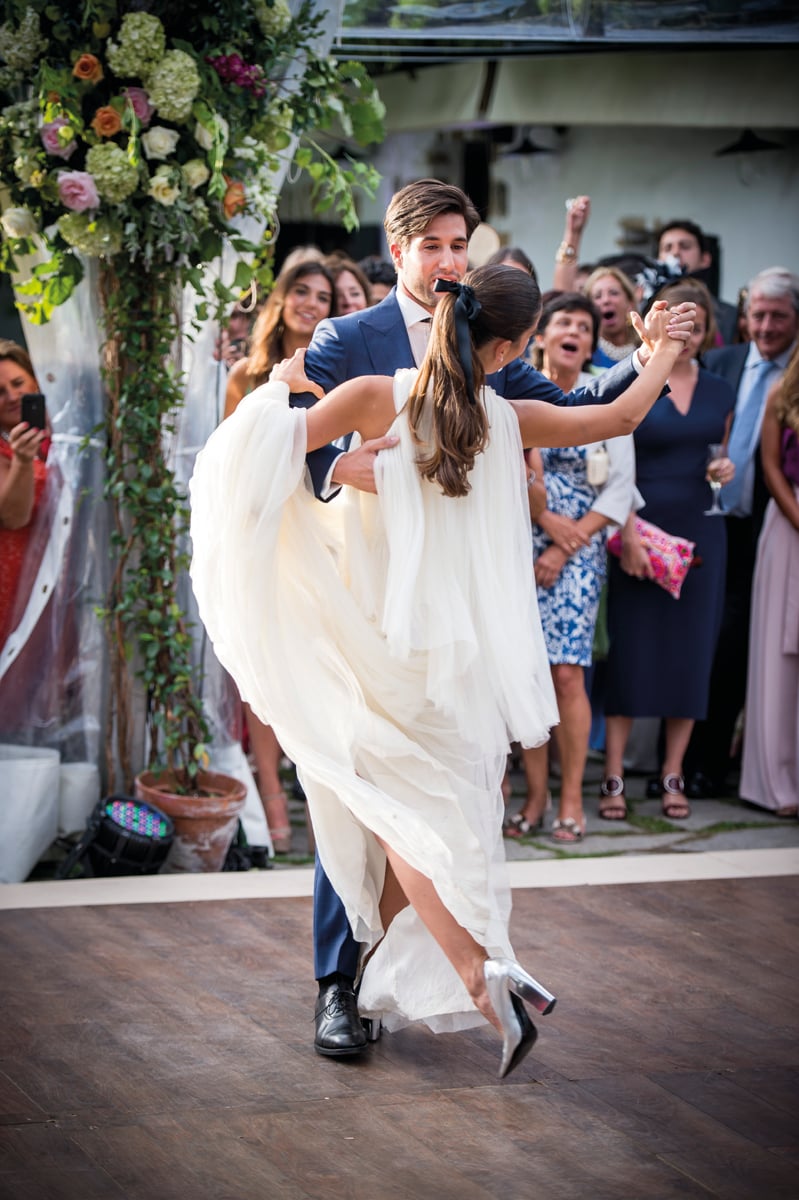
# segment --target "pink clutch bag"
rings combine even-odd
[[[635,528],[648,555],[654,572],[654,581],[671,595],[675,600],[679,598],[682,585],[694,558],[695,543],[688,540],[671,535],[655,525],[636,517]],[[621,557],[622,549],[621,533],[617,530],[608,540],[608,550],[617,557]]]

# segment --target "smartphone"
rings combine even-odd
[[[45,396],[40,393],[26,393],[21,398],[21,420],[32,426],[42,430],[46,429]]]

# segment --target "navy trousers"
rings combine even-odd
[[[331,974],[338,973],[354,979],[357,973],[360,947],[353,937],[343,904],[333,888],[321,865],[317,854],[315,866],[314,885],[313,923],[315,979],[319,980]]]

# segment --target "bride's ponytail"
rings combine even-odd
[[[470,272],[461,284],[438,279],[436,290],[445,292],[436,308],[428,349],[408,401],[409,427],[421,452],[417,462],[422,477],[438,484],[447,497],[465,497],[471,488],[468,478],[477,454],[483,451],[489,438],[489,426],[482,395],[485,373],[477,353],[489,340],[499,337],[514,341],[533,324],[540,311],[540,293],[534,281],[514,268],[493,265]]]

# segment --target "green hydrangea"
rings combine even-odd
[[[182,50],[172,50],[167,52],[158,64],[148,75],[146,81],[150,102],[154,105],[162,119],[181,124],[190,116],[193,102],[199,90],[201,81],[193,58]]]
[[[32,61],[48,50],[48,40],[42,36],[39,16],[31,7],[27,7],[17,29],[8,21],[0,25],[0,59],[6,64],[0,70],[0,87],[7,89],[22,83]]]
[[[71,212],[63,215],[56,221],[59,232],[67,243],[79,251],[91,257],[107,257],[118,253],[122,246],[122,230],[118,223],[111,218],[104,216],[93,218],[86,213]]]
[[[271,6],[263,0],[256,0],[254,7],[257,21],[265,37],[275,38],[286,32],[292,21],[292,15],[286,0],[275,0]]]
[[[164,56],[166,43],[164,28],[160,20],[153,15],[143,12],[134,12],[125,14],[122,22],[118,42],[108,40],[106,52],[108,64],[116,75],[123,78],[136,77],[143,78],[151,72]]]
[[[258,132],[263,143],[269,152],[276,153],[287,148],[292,143],[293,111],[289,105],[278,101],[271,108],[259,124]]]
[[[123,149],[114,143],[106,142],[89,148],[86,158],[86,168],[93,177],[98,191],[103,198],[113,203],[121,203],[136,190],[138,183],[138,169],[129,162]]]

